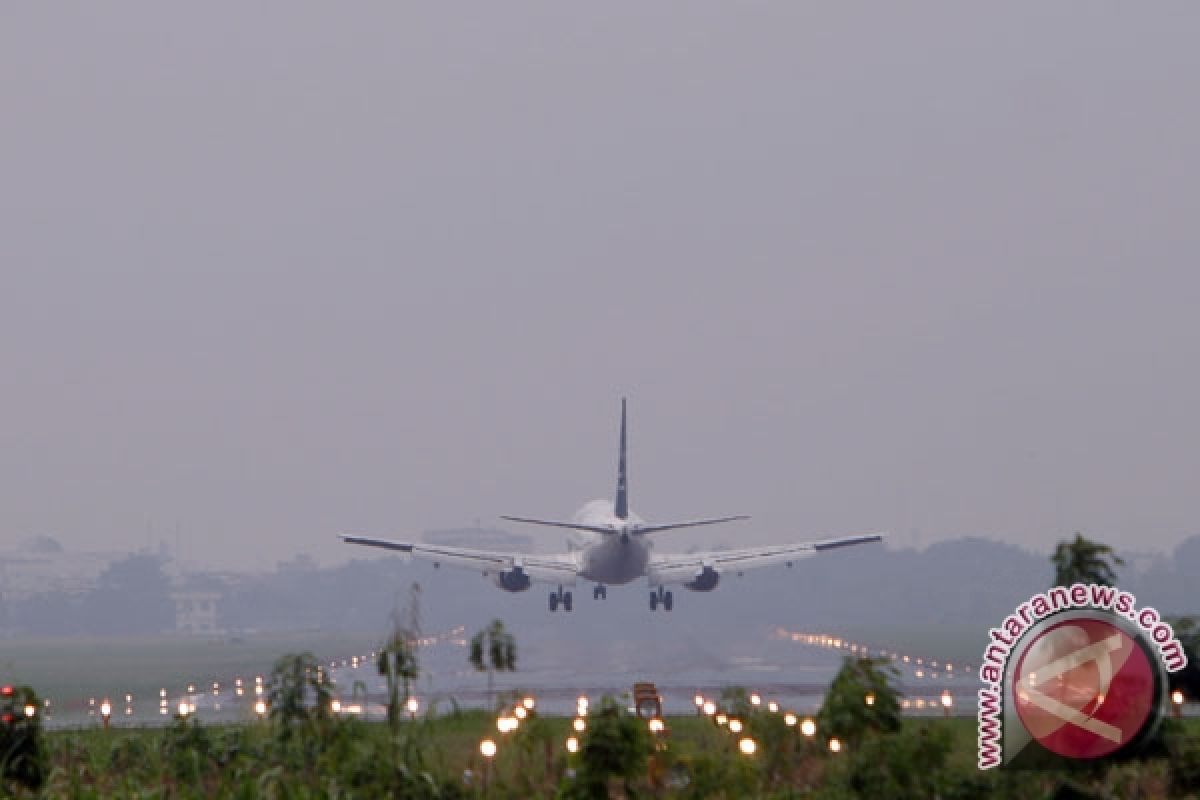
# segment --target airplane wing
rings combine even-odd
[[[648,576],[651,582],[657,584],[684,583],[695,580],[708,570],[718,573],[743,570],[780,564],[791,566],[793,562],[825,551],[883,540],[883,534],[866,534],[818,541],[781,545],[767,545],[756,547],[685,554],[665,554],[653,556],[648,567]]]
[[[485,576],[495,576],[517,568],[532,581],[569,585],[574,584],[577,576],[578,564],[574,554],[555,554],[551,555],[507,553],[429,544],[417,542],[405,542],[343,534],[339,538],[348,543],[387,549],[432,561],[435,566],[446,565],[478,570]]]

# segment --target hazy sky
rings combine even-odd
[[[0,23],[0,549],[32,534],[52,534],[72,549],[136,547],[181,531],[189,561],[261,567],[304,550],[325,561],[372,555],[335,542],[340,529],[407,536],[508,513],[568,517],[586,500],[612,494],[619,397],[630,397],[631,503],[648,520],[740,512],[755,516],[743,527],[666,535],[659,546],[765,542],[882,528],[901,546],[975,534],[1043,550],[1076,528],[1125,548],[1166,550],[1200,529],[1200,271],[1200,7],[1193,3],[817,4],[695,2],[652,3],[2,3]]]

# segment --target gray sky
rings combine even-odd
[[[900,546],[976,533],[1040,549],[1077,528],[1124,548],[1167,549],[1200,529],[1199,271],[1200,7],[1186,3],[1126,4],[574,3],[375,3],[0,4],[0,547],[33,533],[57,535],[69,548],[134,547],[182,528],[190,561],[263,566],[301,550],[327,561],[366,555],[333,540],[343,528],[401,536],[510,513],[567,517],[586,500],[612,493],[619,396],[631,397],[631,502],[648,519],[749,512],[749,526],[666,536],[660,546],[775,541],[867,529],[893,530]]]

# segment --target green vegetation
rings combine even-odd
[[[1064,785],[1075,785],[1088,797],[1181,798],[1200,794],[1200,719],[1170,725],[1171,756],[1117,765],[1086,776],[1040,772],[979,772],[974,768],[976,731],[972,718],[905,720],[896,732],[867,734],[858,747],[831,754],[819,733],[810,739],[783,722],[783,713],[752,712],[748,728],[761,745],[752,757],[739,753],[736,738],[703,716],[667,718],[666,750],[654,750],[640,723],[617,707],[613,717],[620,725],[601,724],[600,702],[587,721],[600,732],[589,749],[586,735],[578,754],[568,754],[563,744],[571,733],[570,719],[541,717],[510,734],[497,735],[493,716],[481,711],[403,721],[420,749],[423,766],[416,766],[396,754],[389,726],[344,716],[331,717],[329,727],[300,732],[286,748],[280,744],[277,727],[270,722],[214,728],[183,719],[166,729],[97,729],[43,733],[41,743],[45,780],[39,790],[9,782],[8,791],[17,797],[74,798],[128,797],[133,798],[366,798],[383,797],[454,798],[483,796],[483,773],[488,772],[488,798],[560,797],[781,798],[969,798],[982,797],[1049,798]],[[478,743],[489,736],[497,741],[498,753],[485,767]],[[645,743],[647,750],[611,748],[612,741]]]
[[[514,671],[516,667],[517,652],[515,638],[505,630],[504,622],[496,618],[486,629],[476,633],[470,641],[469,662],[475,670],[488,672],[488,691],[489,705],[494,704],[494,673],[498,671]]]
[[[1059,542],[1051,559],[1055,569],[1054,586],[1070,586],[1076,583],[1093,584],[1112,586],[1117,582],[1115,566],[1123,566],[1125,562],[1115,554],[1111,547],[1085,538],[1078,531],[1073,540]]]

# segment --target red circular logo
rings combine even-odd
[[[1109,755],[1134,739],[1143,729],[1156,705],[1154,669],[1141,646],[1123,630],[1110,622],[1089,617],[1077,617],[1058,622],[1032,639],[1017,662],[1013,690],[1018,715],[1031,736],[1050,751],[1069,758],[1088,759]]]

